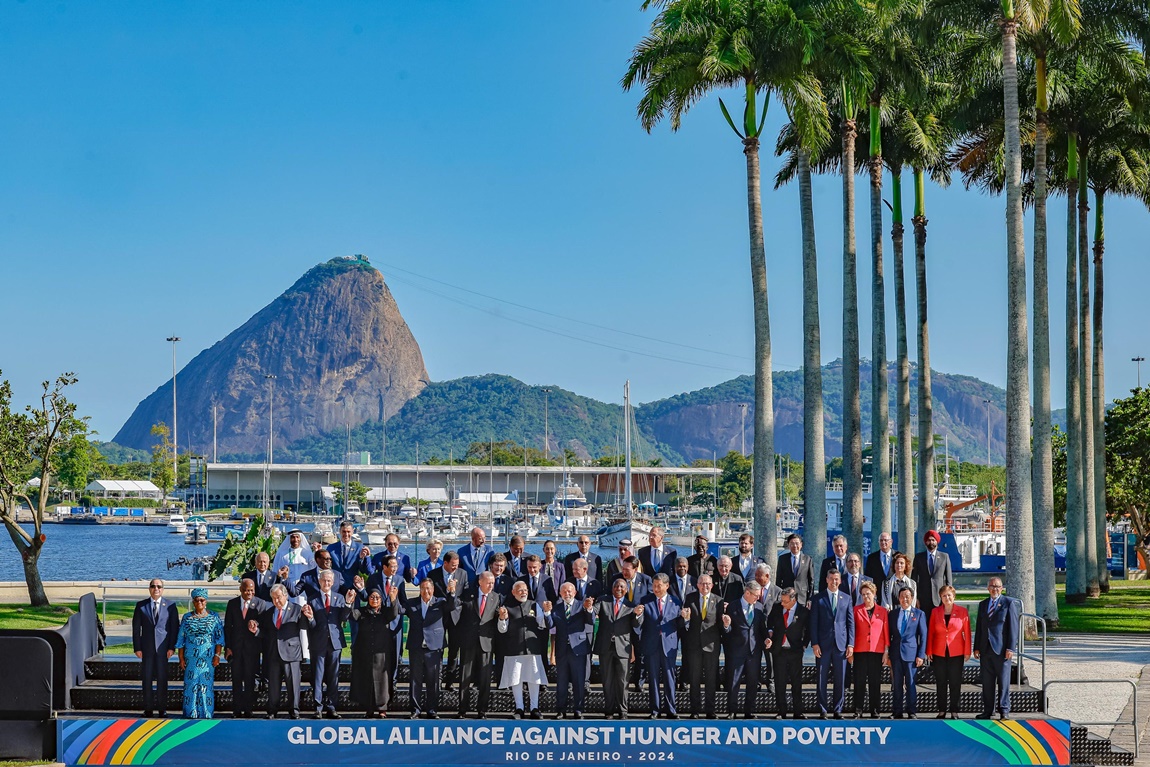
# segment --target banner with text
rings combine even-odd
[[[633,722],[620,721],[530,722],[461,720],[457,722],[301,721],[129,719],[60,719],[58,759],[66,765],[242,765],[246,767],[306,765],[415,764],[423,765],[533,765],[573,764],[640,765],[653,762],[689,762],[771,766],[779,763],[864,764],[960,764],[966,767],[985,765],[1069,765],[1069,722],[1058,720],[813,721]]]

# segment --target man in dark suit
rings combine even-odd
[[[796,591],[792,586],[780,591],[780,603],[773,608],[768,621],[768,648],[774,656],[775,694],[778,719],[792,718],[803,719],[802,678],[803,657],[804,649],[810,640],[809,623],[809,611],[797,601]],[[791,689],[791,703],[787,705],[787,687]]]
[[[973,653],[980,663],[982,691],[982,712],[975,718],[990,719],[997,708],[1000,719],[1009,719],[1010,705],[1010,680],[1013,655],[1019,624],[1019,601],[1002,595],[1002,579],[993,575],[988,582],[989,598],[981,601],[978,606],[977,623]]]
[[[765,563],[759,563],[755,569],[752,579],[759,584],[762,589],[760,599],[768,616],[774,607],[780,600],[781,589],[772,582],[772,575],[771,566]]]
[[[332,572],[334,576],[334,589],[337,593],[341,593],[351,586],[351,582],[344,582],[341,575],[332,569],[332,560],[330,552],[325,549],[320,549],[314,553],[316,566],[302,573],[298,580],[289,587],[289,594],[294,597],[303,595],[308,602],[315,599],[321,591],[319,580],[320,573],[326,571]]]
[[[903,717],[905,697],[907,718],[917,718],[917,703],[916,670],[925,663],[928,631],[928,620],[923,611],[913,607],[914,595],[910,588],[902,588],[898,594],[899,606],[889,612],[888,627],[890,639],[889,654],[892,677],[893,718],[898,719]]]
[[[243,574],[242,579],[251,579],[255,585],[255,597],[270,604],[271,599],[270,588],[278,583],[287,584],[285,579],[270,569],[270,556],[265,552],[258,552],[254,559],[254,569]]]
[[[622,539],[618,546],[618,555],[607,562],[605,572],[605,582],[610,583],[622,573],[622,568],[623,564],[626,560],[634,558],[636,571],[641,571],[641,564],[635,554],[632,539]]]
[[[234,718],[251,718],[256,692],[256,680],[261,666],[260,659],[263,643],[249,631],[248,620],[258,620],[259,615],[272,607],[270,602],[259,599],[255,596],[256,586],[250,578],[243,578],[240,585],[240,595],[228,601],[225,611],[224,628],[227,659],[232,671],[233,713]]]
[[[513,580],[517,580],[521,576],[526,573],[526,557],[524,552],[525,546],[524,539],[518,535],[514,535],[509,542],[509,549],[503,555],[506,561],[506,572]]]
[[[600,599],[594,607],[598,625],[595,641],[595,652],[598,656],[605,698],[604,714],[619,719],[627,718],[628,710],[626,687],[634,641],[642,624],[644,607],[631,605],[626,598],[627,585],[624,579],[616,579],[611,585],[611,594]]]
[[[684,625],[682,640],[684,664],[683,672],[687,677],[690,693],[691,718],[697,718],[700,712],[700,703],[705,700],[705,715],[709,720],[715,717],[717,692],[721,683],[719,673],[719,656],[722,649],[723,631],[721,601],[714,593],[711,575],[701,575],[696,582],[697,590],[690,593],[684,602],[682,614]]]
[[[682,603],[669,594],[669,575],[660,571],[653,578],[652,591],[643,601],[645,617],[640,634],[640,649],[647,672],[651,719],[661,716],[672,719],[678,719],[675,699],[677,667],[676,663],[679,647],[679,635],[685,624],[681,614]]]
[[[620,580],[625,583],[627,600],[634,606],[642,603],[644,599],[651,591],[651,577],[638,571],[639,565],[637,557],[631,556],[622,561],[622,571],[614,577],[613,581]]]
[[[697,580],[703,574],[714,576],[716,572],[718,562],[716,557],[710,554],[708,550],[708,542],[705,536],[700,535],[695,537],[694,544],[694,553],[688,557],[688,573]]]
[[[276,718],[282,699],[282,685],[286,683],[290,707],[289,718],[298,719],[300,715],[299,708],[301,678],[300,667],[303,657],[301,632],[315,625],[311,606],[307,604],[302,606],[288,601],[288,591],[284,585],[275,585],[271,590],[273,608],[261,614],[258,621],[249,621],[249,631],[265,640],[265,669],[269,681],[267,717],[271,719]]]
[[[587,598],[598,599],[602,594],[604,588],[602,582],[592,577],[589,572],[589,563],[587,559],[577,558],[571,562],[570,576],[568,582],[573,584],[576,589],[575,596],[576,600],[581,602]],[[558,600],[550,599],[554,602]]]
[[[461,569],[459,555],[455,552],[449,551],[443,554],[441,565],[429,571],[427,578],[433,582],[435,596],[444,599],[450,594],[453,598],[452,607],[447,616],[447,665],[444,671],[444,687],[448,688],[457,675],[460,649],[458,633],[456,629],[463,603],[463,596],[467,589],[468,579],[466,573]]]
[[[941,604],[940,589],[944,586],[953,585],[950,557],[938,550],[939,534],[933,530],[928,530],[923,538],[926,551],[915,554],[911,576],[916,585],[917,606],[929,616],[935,607]]]
[[[725,602],[737,601],[742,595],[744,591],[744,586],[742,576],[734,571],[732,559],[726,555],[719,557],[716,573],[713,577],[714,591]]]
[[[478,574],[486,570],[495,553],[491,546],[486,544],[485,533],[480,527],[474,527],[471,531],[471,543],[460,548],[457,552],[460,558],[461,566],[467,575],[469,585],[473,590],[477,585]]]
[[[601,583],[604,576],[602,557],[591,551],[591,539],[586,535],[580,535],[577,541],[577,550],[565,556],[563,560],[567,574],[573,572],[572,563],[577,559],[583,559],[587,561],[588,565],[587,573],[588,577]]]
[[[676,549],[664,544],[665,533],[661,527],[653,527],[649,534],[649,545],[638,548],[638,555],[642,572],[652,577],[661,572],[667,574],[670,578],[674,573],[674,564],[679,555]]]
[[[489,704],[494,647],[497,630],[497,616],[502,597],[494,591],[495,575],[489,571],[481,571],[477,578],[476,589],[468,591],[459,610],[455,632],[459,640],[461,672],[459,684],[459,717],[466,716],[470,703],[469,687],[475,686],[478,692],[477,711],[480,720],[486,716]]]
[[[144,702],[144,718],[150,718],[154,707],[162,719],[166,714],[168,675],[168,661],[175,651],[175,645],[179,629],[179,613],[175,603],[163,597],[164,584],[161,579],[155,578],[149,582],[149,598],[137,602],[133,613],[132,624],[134,653],[140,660]]]
[[[697,590],[696,581],[689,573],[689,564],[686,557],[680,556],[676,558],[674,574],[670,578],[670,593],[678,599],[681,603],[685,604],[686,598]]]
[[[776,584],[781,588],[794,587],[796,592],[796,597],[799,603],[808,609],[814,594],[814,583],[813,562],[809,556],[802,552],[803,544],[802,538],[793,532],[787,537],[786,542],[790,553],[785,553],[779,557],[776,568],[775,577]]]
[[[344,634],[344,624],[350,615],[352,606],[346,602],[344,596],[332,589],[338,574],[330,570],[323,570],[318,577],[319,593],[309,601],[314,622],[313,626],[308,629],[309,649],[313,672],[313,696],[317,707],[316,716],[334,719],[341,718],[335,711],[338,700],[339,668],[343,649],[346,645]],[[354,600],[356,592],[349,590],[350,599]]]
[[[877,594],[881,595],[884,593],[883,588],[886,582],[890,578],[892,573],[894,552],[892,542],[892,536],[890,532],[884,531],[878,537],[878,549],[867,556],[864,570],[864,574],[872,580],[876,586]]]
[[[757,566],[766,560],[754,554],[754,536],[748,533],[743,533],[739,538],[739,552],[737,556],[732,558],[734,570],[742,577],[744,581],[754,580]]]
[[[343,585],[351,585],[356,574],[367,573],[369,565],[370,549],[358,543],[353,540],[354,526],[351,522],[344,520],[339,527],[340,540],[327,546],[327,550],[331,559],[331,567],[341,576]]]
[[[528,598],[540,605],[546,601],[553,601],[548,598],[544,579],[542,573],[542,562],[537,555],[532,554],[524,557],[524,574],[517,579],[528,586]]]
[[[757,582],[746,583],[743,595],[734,601],[728,601],[722,618],[724,639],[725,662],[728,697],[728,718],[735,719],[736,699],[740,684],[744,684],[743,717],[749,719],[754,717],[760,670],[767,637],[766,616],[760,603],[761,589]]]
[[[416,573],[416,568],[412,564],[408,555],[400,551],[400,539],[397,533],[390,533],[385,538],[385,551],[379,553],[372,557],[370,574],[380,569],[384,560],[388,556],[394,556],[397,561],[397,572],[408,583],[413,583]]]
[[[842,575],[841,588],[850,598],[852,607],[863,603],[861,585],[865,582],[871,582],[871,579],[862,574],[861,557],[857,552],[851,552],[846,556],[847,569]]]
[[[494,590],[504,599],[509,598],[512,586],[516,582],[516,578],[506,571],[507,560],[503,554],[497,554],[490,560],[489,569],[493,574],[495,578]]]
[[[820,718],[825,718],[832,708],[834,719],[842,719],[842,711],[845,700],[847,665],[853,654],[855,624],[850,596],[839,590],[840,574],[833,568],[827,574],[826,587],[818,596],[811,610],[810,619],[810,630],[812,646],[818,666],[818,701],[820,709]],[[833,685],[833,702],[828,703],[826,688],[829,675]]]
[[[848,554],[848,547],[846,538],[842,535],[836,535],[832,540],[832,554],[822,561],[819,576],[816,582],[820,590],[825,587],[827,573],[832,569],[837,570],[842,575],[847,572],[846,562]]]
[[[412,720],[423,714],[427,719],[438,719],[438,708],[440,688],[440,675],[445,644],[445,629],[446,617],[451,608],[452,596],[446,599],[436,598],[434,594],[434,585],[429,578],[421,583],[419,600],[408,604],[404,612],[408,620],[408,637],[407,641],[411,679],[411,692]]]
[[[553,607],[554,644],[557,675],[556,702],[556,719],[566,719],[569,690],[571,688],[574,719],[582,719],[584,706],[586,682],[586,669],[592,646],[594,618],[594,599],[590,597],[581,602],[576,599],[576,586],[568,580],[559,587],[560,600]]]

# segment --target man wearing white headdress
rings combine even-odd
[[[274,556],[272,569],[290,585],[289,592],[295,590],[295,585],[303,573],[316,567],[313,549],[306,544],[302,531],[297,528],[290,530]],[[299,632],[304,656],[310,658],[307,632]],[[298,596],[290,597],[290,601],[300,605],[306,604],[307,600],[305,593],[301,590]]]

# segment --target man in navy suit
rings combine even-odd
[[[443,556],[441,565],[429,571],[425,577],[434,583],[435,597],[445,598],[449,593],[454,597],[453,606],[448,615],[447,629],[448,651],[447,666],[444,672],[444,686],[448,688],[457,675],[460,647],[458,633],[455,629],[458,622],[464,594],[467,588],[468,579],[466,574],[460,567],[460,561],[456,552],[448,551]]]
[[[643,656],[647,674],[650,705],[650,718],[654,719],[661,715],[672,720],[678,718],[675,702],[676,678],[677,671],[676,662],[679,646],[679,635],[686,625],[681,614],[682,603],[669,594],[670,577],[665,573],[659,572],[653,577],[652,592],[644,598],[644,612],[647,616],[640,633],[640,652]]]
[[[1019,625],[1019,602],[1002,595],[1002,579],[994,575],[988,582],[989,598],[981,601],[978,608],[977,625],[973,653],[980,663],[982,691],[982,712],[975,718],[990,719],[997,707],[1000,719],[1009,719],[1010,703],[1010,676],[1017,629]]]
[[[700,704],[705,700],[705,717],[712,720],[715,716],[717,691],[720,685],[719,656],[722,649],[722,615],[721,600],[712,593],[712,577],[705,574],[698,577],[696,590],[691,592],[683,602],[684,629],[682,639],[684,661],[682,671],[688,680],[692,720],[700,714]]]
[[[164,582],[157,578],[151,580],[149,586],[149,598],[139,601],[135,607],[132,621],[134,654],[142,661],[141,669],[144,703],[144,718],[150,718],[154,707],[162,718],[166,713],[168,674],[168,661],[174,652],[179,626],[178,608],[175,603],[163,597]]]
[[[846,538],[842,535],[835,535],[832,540],[832,554],[824,559],[821,565],[819,576],[816,582],[821,590],[825,586],[828,571],[836,568],[842,577],[847,571],[847,565],[848,547]]]
[[[475,589],[477,582],[478,574],[488,569],[489,563],[495,552],[485,541],[485,533],[479,526],[471,529],[471,543],[462,547],[458,551],[461,566],[467,576],[470,588]]]
[[[339,573],[345,585],[352,584],[355,575],[368,572],[370,549],[358,543],[353,540],[354,526],[351,522],[346,520],[340,523],[339,532],[340,540],[327,546],[327,550],[330,554],[332,569]]]
[[[339,594],[352,585],[350,581],[345,582],[340,574],[332,569],[332,558],[330,552],[323,548],[314,553],[316,566],[302,573],[296,582],[289,586],[289,594],[294,597],[303,595],[308,602],[315,599],[321,591],[319,576],[324,571],[332,572],[334,576],[334,588]]]
[[[689,595],[697,590],[696,581],[689,573],[689,564],[686,557],[678,556],[675,562],[674,572],[670,578],[670,593],[684,605]]]
[[[906,700],[907,718],[917,718],[916,670],[923,665],[926,655],[928,628],[926,614],[914,607],[914,592],[908,588],[902,588],[898,595],[899,606],[891,611],[888,618],[890,640],[889,657],[892,673],[893,719],[903,718],[904,696]]]
[[[279,583],[287,584],[285,579],[270,569],[271,558],[266,552],[260,552],[255,555],[253,569],[243,574],[242,579],[251,579],[255,585],[255,597],[270,604],[271,599],[270,592],[271,587]]]
[[[555,633],[553,639],[555,652],[557,676],[556,701],[556,719],[566,719],[569,686],[572,692],[573,718],[582,720],[585,696],[586,669],[592,645],[594,618],[594,599],[590,597],[581,602],[576,599],[576,586],[570,582],[564,582],[559,589],[560,600],[553,607],[552,616]]]
[[[546,601],[551,601],[548,597],[542,573],[542,562],[537,555],[532,554],[523,558],[525,565],[525,573],[516,580],[525,583],[528,587],[528,598],[540,605]]]
[[[638,556],[641,566],[641,571],[652,577],[660,572],[672,576],[674,572],[674,565],[678,555],[677,549],[664,545],[664,530],[659,527],[653,527],[649,534],[649,545],[641,547],[638,551]]]
[[[509,549],[503,555],[507,564],[507,572],[513,579],[517,579],[526,573],[526,556],[524,552],[525,546],[524,539],[518,535],[514,535],[509,542]]]
[[[370,573],[380,568],[385,557],[389,555],[394,556],[398,562],[398,574],[408,583],[413,583],[417,571],[412,565],[409,556],[400,551],[400,539],[397,533],[390,533],[385,538],[385,551],[375,555],[372,559]]]
[[[255,682],[260,669],[260,657],[263,643],[249,632],[248,620],[257,620],[259,615],[272,607],[271,602],[258,599],[255,595],[256,588],[252,579],[244,578],[240,585],[240,596],[230,599],[225,609],[224,628],[227,659],[232,671],[233,703],[233,717],[250,719],[255,698]]]
[[[596,599],[602,595],[604,587],[601,581],[594,578],[589,572],[589,563],[587,559],[576,558],[571,564],[569,583],[573,584],[576,588],[575,597],[580,602],[587,598]],[[558,600],[552,599],[553,602]]]
[[[867,556],[864,570],[864,574],[875,582],[878,595],[884,594],[883,587],[892,574],[894,552],[892,542],[892,533],[884,531],[879,534],[878,542],[879,548]]]
[[[419,599],[408,604],[404,612],[408,620],[408,637],[407,641],[411,679],[411,692],[412,720],[422,715],[429,719],[439,719],[438,708],[440,688],[440,677],[445,644],[445,628],[446,618],[454,598],[449,596],[445,599],[435,597],[433,584],[429,579],[421,582]]]
[[[637,557],[631,556],[622,560],[621,571],[612,580],[622,580],[626,588],[625,594],[628,601],[634,606],[642,603],[645,597],[650,593],[652,580],[649,576],[639,571],[639,562]]]
[[[490,559],[489,569],[495,577],[495,582],[494,589],[504,600],[510,596],[511,588],[517,580],[506,571],[507,562],[504,554],[496,554]]]
[[[479,719],[485,718],[489,704],[494,647],[497,630],[497,616],[502,597],[494,591],[495,575],[489,571],[480,571],[474,592],[469,589],[465,594],[463,604],[458,613],[458,621],[453,633],[459,636],[461,673],[459,683],[460,719],[466,714],[470,704],[469,686],[475,686],[478,692],[477,711]]]
[[[810,610],[811,603],[814,593],[814,585],[813,562],[809,556],[802,552],[803,544],[802,538],[793,532],[786,540],[789,551],[779,556],[775,572],[775,584],[781,588],[795,587],[797,602]]]
[[[572,563],[577,559],[584,559],[588,564],[587,575],[591,578],[601,583],[603,579],[603,567],[602,558],[597,554],[591,551],[591,539],[586,535],[580,535],[577,541],[577,550],[564,557],[565,572],[569,573],[573,572]]]
[[[299,605],[288,601],[288,592],[285,586],[278,584],[271,589],[273,608],[262,613],[257,621],[249,620],[249,630],[255,635],[263,638],[265,642],[265,670],[269,679],[268,700],[268,719],[276,718],[282,698],[282,683],[287,685],[290,708],[289,719],[299,719],[300,679],[300,665],[303,658],[301,632],[316,624],[310,604]]]
[[[309,601],[314,619],[314,626],[308,629],[309,647],[313,670],[313,694],[317,709],[316,716],[334,719],[341,718],[336,712],[338,697],[339,672],[342,650],[346,645],[343,627],[351,612],[351,606],[345,600],[344,596],[333,590],[337,574],[330,570],[324,570],[318,575],[319,593]],[[355,591],[348,590],[349,599],[355,600]]]
[[[818,701],[820,709],[820,718],[826,718],[829,709],[833,707],[833,718],[842,720],[842,710],[844,705],[847,664],[853,654],[854,632],[855,626],[852,603],[849,595],[839,590],[840,574],[837,569],[832,568],[827,573],[826,588],[820,593],[811,610],[810,619],[810,632],[812,645],[818,668]],[[833,704],[828,704],[826,688],[828,674],[833,682]]]
[[[741,598],[729,602],[722,617],[728,696],[728,718],[734,719],[736,709],[736,697],[740,684],[745,682],[743,713],[745,719],[753,718],[759,683],[759,676],[767,638],[766,619],[760,600],[761,588],[756,581],[744,584],[744,592]]]

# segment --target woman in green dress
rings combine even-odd
[[[176,645],[179,656],[180,667],[184,674],[183,710],[185,718],[198,719],[211,719],[214,713],[214,672],[221,659],[224,642],[223,624],[218,615],[207,610],[207,589],[196,588],[191,591],[191,611],[185,614],[180,625]]]

